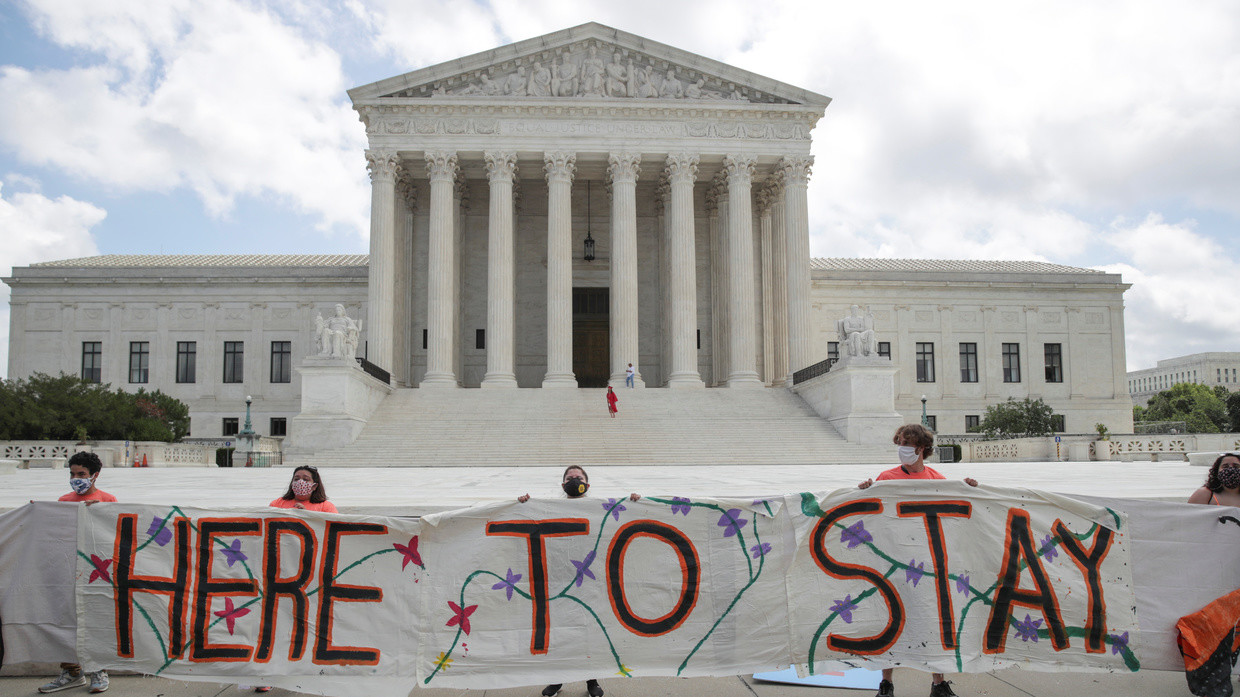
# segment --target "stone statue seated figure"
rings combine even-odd
[[[355,359],[360,338],[361,324],[346,315],[343,305],[337,303],[334,315],[325,320],[320,312],[315,319],[315,334],[318,356],[347,359],[351,361]]]
[[[856,304],[850,307],[850,314],[843,319],[837,320],[836,325],[840,346],[844,348],[848,357],[869,357],[876,354],[876,342],[874,328],[874,315],[868,308],[863,316],[859,314],[859,308]]]

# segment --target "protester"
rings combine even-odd
[[[1240,455],[1233,453],[1226,453],[1215,460],[1208,473],[1204,484],[1189,497],[1188,503],[1214,505],[1240,506]]]
[[[567,467],[562,476],[561,487],[568,498],[575,499],[584,497],[589,488],[588,476],[583,467],[574,465]],[[596,679],[590,679],[586,683],[588,693],[590,697],[602,697],[604,692]],[[545,687],[542,692],[543,697],[554,697],[560,690],[563,684],[552,684]],[[528,502],[531,496],[527,493],[518,497],[516,501],[523,503]],[[631,493],[629,497],[633,502],[641,498],[639,494]]]
[[[289,509],[289,508],[332,513],[338,512],[333,503],[329,501],[320,475],[316,467],[306,465],[302,465],[295,468],[288,489],[283,496],[271,502],[270,507]]]
[[[892,442],[897,445],[898,458],[901,465],[878,474],[877,481],[898,480],[944,480],[945,476],[925,465],[924,459],[933,453],[934,436],[928,429],[919,424],[907,424],[896,429]],[[941,673],[933,673],[930,697],[956,697],[949,684]],[[893,669],[885,667],[882,671],[882,677],[876,697],[894,697]],[[866,489],[874,484],[875,479],[868,479],[858,485],[858,489]],[[965,478],[964,482],[970,486],[977,486],[977,481],[971,478]]]
[[[617,411],[618,397],[611,386],[607,387],[606,399],[609,413],[611,418],[615,418]]]
[[[71,491],[57,499],[63,502],[80,502],[89,505],[99,502],[117,502],[116,497],[97,488],[96,483],[102,468],[102,463],[97,455],[91,452],[78,452],[68,459]],[[61,673],[57,678],[37,689],[41,693],[52,693],[89,683],[89,693],[103,693],[109,688],[109,678],[105,669],[94,672],[84,672],[80,664],[63,662],[60,665]]]

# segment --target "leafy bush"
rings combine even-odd
[[[1053,433],[1055,424],[1053,409],[1040,398],[1035,400],[1027,397],[1019,402],[1013,398],[999,404],[988,406],[979,428],[988,438],[997,439],[1049,435]]]
[[[159,391],[130,393],[118,389],[112,390],[110,385],[91,383],[64,373],[57,377],[36,373],[28,379],[0,380],[0,440],[84,440],[86,435],[98,440],[148,440],[172,442],[188,434],[190,422],[187,405]]]

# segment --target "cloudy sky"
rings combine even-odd
[[[1151,367],[1157,359],[1208,350],[1240,350],[1240,302],[1235,302],[1240,242],[1240,4],[1230,0],[973,2],[790,0],[569,1],[264,0],[8,0],[0,3],[0,272],[39,261],[105,253],[366,253],[369,191],[362,153],[366,140],[345,89],[474,52],[590,21],[601,22],[835,98],[814,134],[815,169],[810,191],[813,255],[1042,260],[1119,272],[1133,287],[1125,294],[1129,369]],[[0,289],[0,375],[7,364],[8,289]]]

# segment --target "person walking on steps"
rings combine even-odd
[[[635,388],[635,369],[632,363],[629,363],[626,370],[626,374],[625,383],[628,388]]]
[[[618,397],[611,386],[607,387],[606,399],[609,413],[611,418],[615,418],[618,408],[617,409],[618,401]]]
[[[568,498],[575,499],[584,497],[589,488],[588,476],[583,467],[574,465],[567,468],[563,473],[561,487]],[[586,683],[587,690],[589,697],[602,697],[604,692],[597,679],[589,679]],[[541,692],[542,697],[553,697],[560,692],[563,684],[549,684]],[[529,502],[531,496],[527,493],[516,498],[519,503]],[[630,493],[629,500],[636,501],[641,498],[638,493]],[[609,395],[612,389],[609,387]]]

